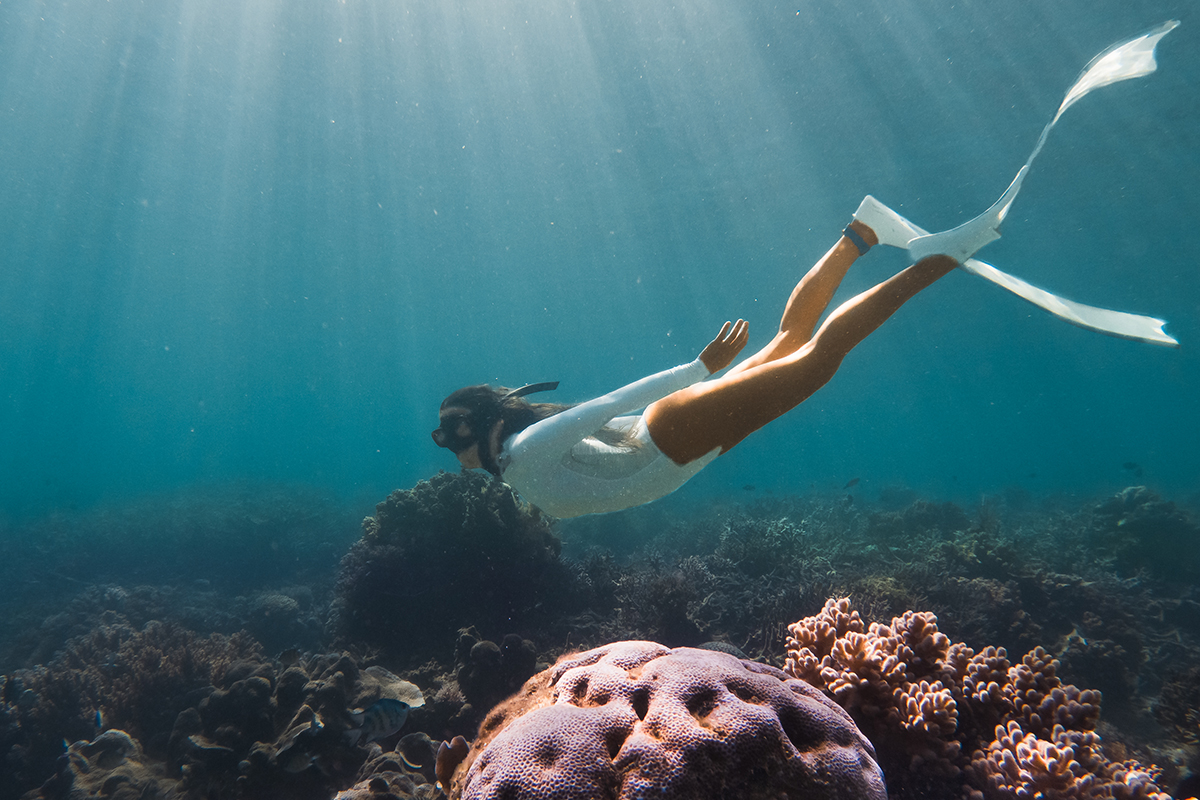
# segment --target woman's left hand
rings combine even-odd
[[[740,318],[736,323],[726,322],[715,339],[703,349],[698,357],[708,369],[711,375],[730,365],[748,342],[748,323]]]

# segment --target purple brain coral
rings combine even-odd
[[[520,693],[492,711],[484,723],[470,754],[454,775],[450,796],[467,800],[596,800],[644,798],[803,798],[807,800],[885,800],[886,793],[872,747],[843,710],[808,683],[790,678],[778,669],[711,650],[666,647],[648,642],[620,642],[562,659],[555,666],[530,679]]]

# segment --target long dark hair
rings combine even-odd
[[[503,421],[502,440],[507,438],[540,421],[563,412],[578,404],[545,403],[533,403],[520,396],[512,396],[513,390],[507,387],[494,387],[484,384],[465,387],[450,394],[441,404],[441,408],[462,407],[471,410],[473,427],[479,436],[486,436],[496,421]],[[591,435],[605,443],[618,448],[635,449],[642,446],[642,442],[630,433],[606,425]]]

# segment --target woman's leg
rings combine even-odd
[[[849,352],[911,298],[959,265],[947,256],[929,256],[891,278],[843,303],[828,317],[814,336],[794,351],[727,374],[715,380],[700,383],[674,393],[648,407],[644,415],[652,439],[663,452],[678,463],[685,464],[719,447],[726,452],[749,434],[803,402],[831,378]]]
[[[810,340],[817,324],[850,267],[860,255],[858,247],[844,235],[805,275],[793,290],[782,315],[779,331],[772,341],[755,354],[731,368],[729,374],[735,374],[793,353]],[[863,223],[854,220],[849,224],[870,247],[878,243],[875,233]]]

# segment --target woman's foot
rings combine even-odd
[[[927,233],[870,195],[867,194],[854,215],[854,222],[870,228],[876,238],[876,243],[899,248],[906,250],[910,241]]]

